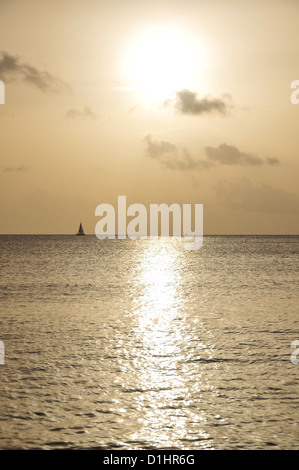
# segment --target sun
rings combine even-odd
[[[197,46],[197,42],[188,30],[176,25],[154,24],[136,32],[129,43],[123,58],[123,68],[127,79],[134,88],[140,90],[147,95],[148,98],[156,100],[166,99],[172,92],[188,88],[193,88],[197,73],[200,67],[202,56]]]

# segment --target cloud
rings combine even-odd
[[[245,165],[256,166],[261,165],[264,163],[262,159],[256,155],[249,153],[241,152],[237,147],[223,143],[217,147],[204,147],[209,160],[218,163],[222,165]]]
[[[269,157],[267,159],[267,163],[272,166],[279,165],[280,163],[280,162],[277,158],[273,158]]]
[[[218,197],[223,200],[231,206],[236,209],[258,212],[275,213],[284,213],[299,214],[299,196],[294,193],[288,192],[280,188],[275,188],[270,185],[264,183],[259,186],[255,186],[247,179],[245,179],[241,182],[235,183],[219,182],[214,188]]]
[[[133,106],[127,111],[127,114],[131,114],[138,111],[139,112],[144,112],[144,108],[141,108],[143,107],[137,104]]]
[[[5,172],[17,172],[28,171],[28,168],[23,165],[21,165],[17,167],[6,167],[2,170]]]
[[[18,57],[2,51],[2,55],[0,58],[0,75],[1,79],[8,81],[22,80],[38,88],[43,92],[49,92],[49,91],[58,93],[64,91],[70,87],[60,79],[52,75],[46,71],[41,71],[29,64],[22,62]]]
[[[161,140],[155,140],[149,135],[145,137],[146,147],[146,155],[151,158],[157,160],[163,168],[185,171],[190,170],[206,170],[218,165],[251,166],[260,166],[267,162],[271,166],[279,164],[279,160],[275,158],[269,158],[265,161],[256,155],[248,153],[242,152],[236,147],[231,145],[222,144],[217,147],[205,147],[205,151],[207,155],[207,159],[194,158],[186,148],[178,147],[172,143]]]
[[[99,117],[88,107],[84,107],[83,110],[71,109],[66,112],[66,116],[73,119],[81,118],[82,119],[96,119]]]
[[[227,115],[232,107],[230,95],[226,94],[221,98],[214,98],[210,96],[207,96],[200,98],[197,93],[185,89],[175,93],[175,99],[168,100],[164,103],[166,107],[167,106],[172,105],[175,110],[179,113],[185,115],[200,115],[205,114],[218,113],[222,115]]]
[[[153,140],[151,136],[149,135],[145,137],[146,146],[146,155],[151,158],[157,160],[163,168],[168,168],[168,169],[185,171],[190,170],[203,170],[209,168],[210,164],[204,160],[198,159],[194,159],[187,150],[181,147],[178,147],[170,142]]]
[[[239,150],[237,147],[223,143],[217,147],[205,147],[205,151],[208,157],[209,161],[223,165],[227,165],[256,166],[260,166],[266,163],[272,166],[276,165],[280,163],[277,158],[269,158],[265,161],[256,155],[251,153],[247,153]]]

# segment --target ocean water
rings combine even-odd
[[[299,238],[294,236],[206,236],[201,251],[186,251],[183,240],[98,240],[93,236],[0,236],[0,286],[1,308],[0,339],[5,343],[5,364],[0,365],[0,449],[7,449],[255,449],[299,449],[299,365],[291,362],[291,341],[299,340],[298,285]]]

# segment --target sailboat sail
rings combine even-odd
[[[80,223],[78,233],[77,231],[77,235],[85,235],[84,232],[83,228],[82,223]]]

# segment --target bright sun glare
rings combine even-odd
[[[155,25],[144,29],[136,33],[130,42],[124,57],[124,64],[125,74],[136,89],[140,90],[146,94],[148,98],[158,100],[168,98],[171,93],[186,88],[192,88],[202,58],[200,52],[196,46],[196,39],[192,37],[191,33],[177,26],[161,25]]]

